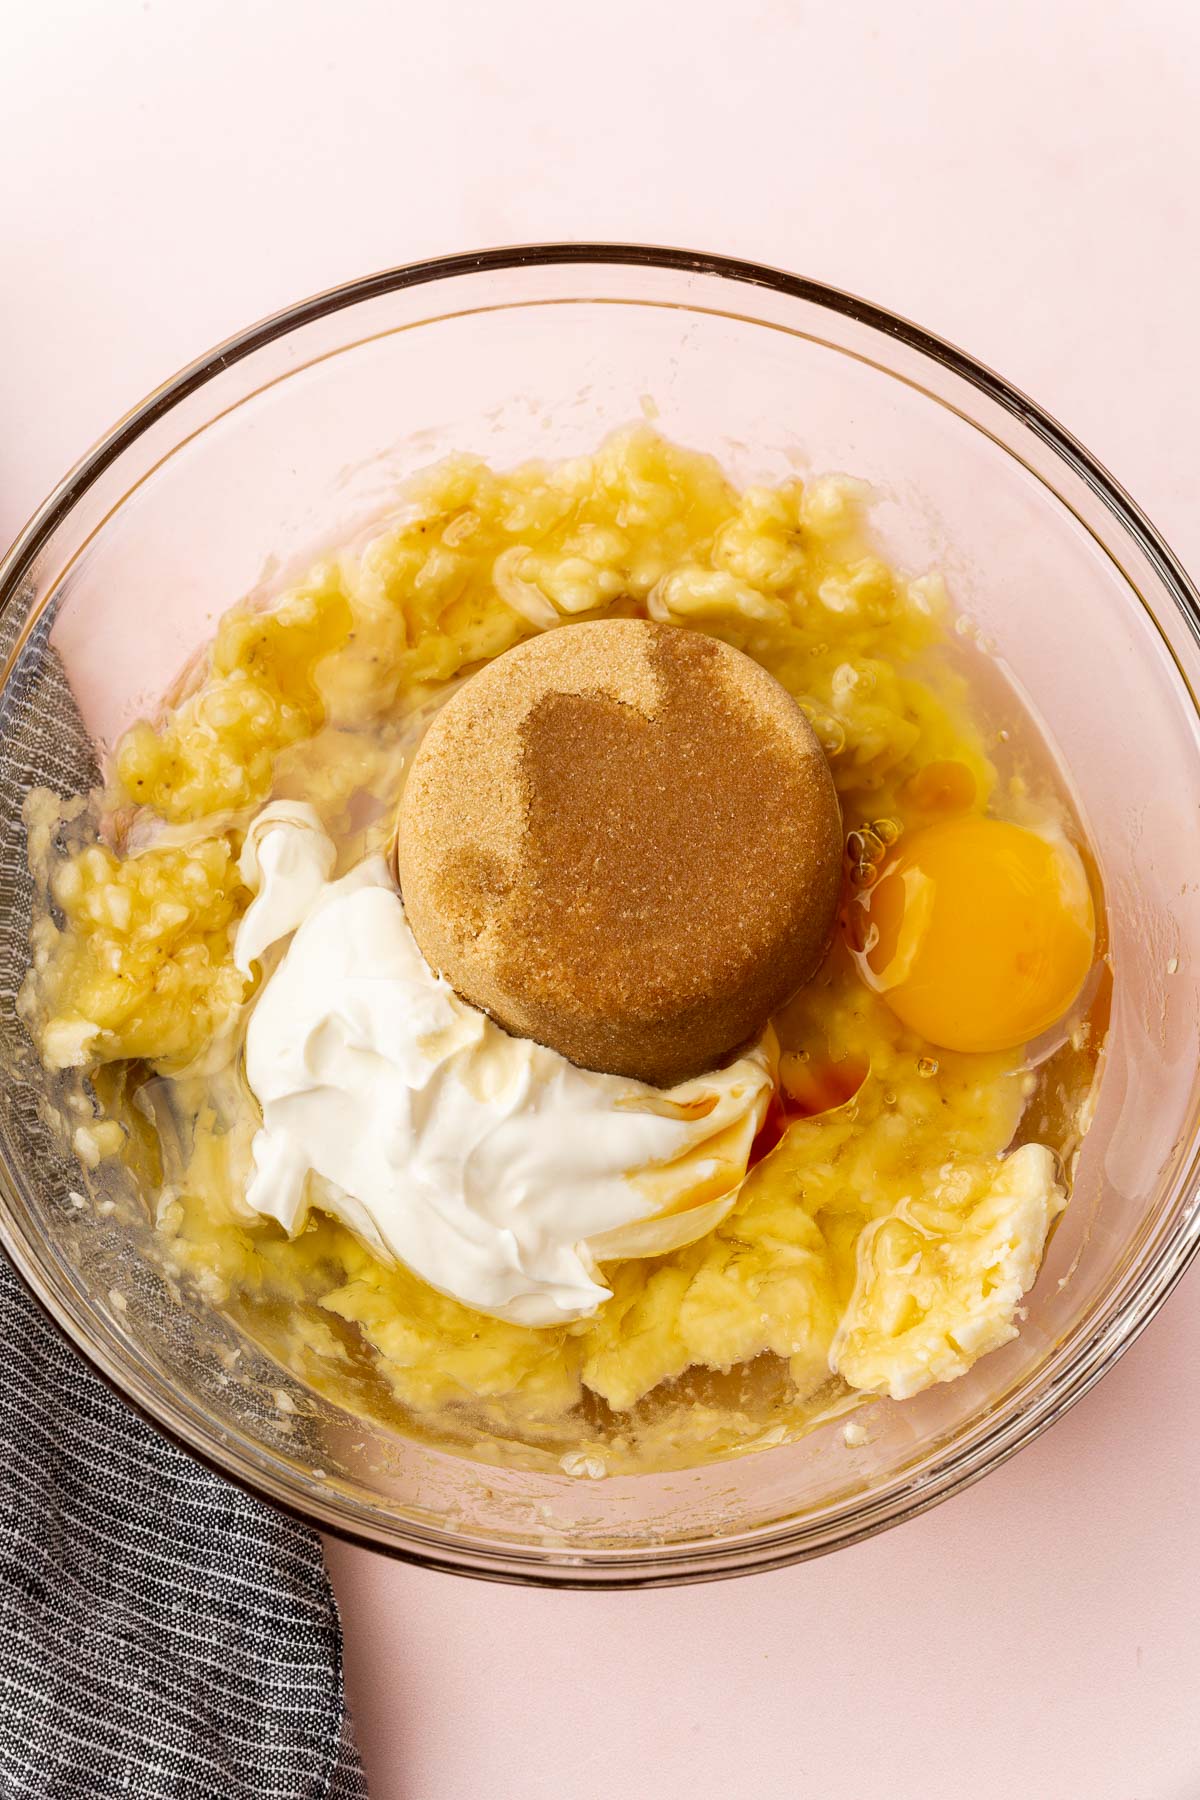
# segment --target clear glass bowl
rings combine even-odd
[[[29,1287],[76,1345],[131,1403],[216,1468],[317,1525],[433,1567],[544,1585],[632,1586],[709,1578],[788,1563],[842,1546],[913,1515],[984,1474],[1047,1427],[1105,1371],[1158,1309],[1197,1247],[1197,976],[1200,929],[1199,613],[1194,588],[1151,526],[1105,472],[1037,407],[958,351],[864,302],[780,272],[683,251],[562,244],[485,253],[393,270],[304,302],[231,340],[149,397],[78,465],[32,521],[1,569],[0,760],[0,1050],[0,1238]],[[1068,765],[1107,893],[1115,992],[1109,1061],[1068,1214],[1054,1238],[1020,1338],[956,1383],[871,1413],[871,1442],[849,1449],[835,1424],[801,1441],[698,1470],[597,1481],[484,1466],[370,1426],[310,1393],[241,1340],[218,1311],[186,1301],[163,1280],[127,1225],[72,1200],[87,1178],[58,1151],[42,1119],[42,1072],[14,1013],[29,907],[19,803],[30,782],[63,780],[62,675],[93,741],[107,740],[167,686],[228,604],[367,523],[406,474],[451,449],[473,449],[497,463],[577,452],[646,409],[667,435],[716,452],[740,479],[777,479],[797,466],[862,475],[880,490],[874,522],[891,556],[911,570],[938,566]]]

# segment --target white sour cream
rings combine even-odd
[[[265,807],[249,832],[241,872],[257,895],[241,924],[234,952],[239,967],[248,967],[288,933],[296,933],[253,1007],[246,1039],[246,1074],[263,1111],[246,1202],[294,1233],[313,1204],[341,1219],[382,1257],[398,1259],[439,1290],[481,1311],[533,1327],[589,1316],[609,1296],[598,1263],[621,1256],[662,1254],[710,1231],[731,1208],[772,1089],[768,1053],[763,1044],[730,1066],[667,1090],[579,1068],[548,1048],[511,1035],[461,999],[425,962],[406,923],[402,902],[383,860],[375,857],[333,882],[334,849],[311,808],[291,802]]]

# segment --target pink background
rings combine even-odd
[[[543,0],[342,1],[42,0],[9,15],[1,67],[0,538],[7,539],[70,462],[163,375],[253,317],[341,279],[421,255],[525,238],[618,236],[698,245],[786,265],[872,297],[958,341],[1037,396],[1115,470],[1194,569],[1200,569],[1200,411],[1194,338],[1200,311],[1200,13],[1190,0],[1017,0],[978,10],[959,1],[613,0],[587,9]],[[1200,1567],[1192,1542],[1200,1461],[1200,1274],[1194,1272],[1125,1362],[1064,1423],[986,1483],[903,1530],[818,1564],[737,1583],[652,1595],[543,1595],[453,1581],[331,1546],[346,1625],[348,1677],[376,1800],[589,1800],[626,1791],[658,1799],[1003,1800],[1195,1800],[1200,1794]]]

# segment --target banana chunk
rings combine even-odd
[[[1066,1203],[1054,1155],[1045,1145],[1027,1144],[1008,1155],[1001,1164],[956,1170],[929,1198],[909,1199],[866,1229],[859,1242],[856,1284],[833,1345],[831,1363],[851,1387],[900,1400],[965,1373],[978,1358],[1017,1336],[1016,1310],[1037,1277],[1050,1226]]]

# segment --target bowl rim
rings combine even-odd
[[[860,1502],[832,1541],[798,1541],[795,1522],[767,1527],[746,1542],[656,1545],[616,1551],[540,1552],[517,1545],[487,1545],[405,1522],[405,1542],[341,1517],[331,1499],[278,1492],[264,1472],[249,1466],[231,1442],[218,1447],[180,1411],[173,1419],[150,1400],[129,1393],[120,1359],[84,1334],[25,1251],[10,1214],[7,1171],[0,1167],[0,1244],[23,1285],[67,1342],[135,1413],[215,1473],[297,1520],[354,1544],[424,1567],[485,1579],[545,1587],[606,1590],[692,1583],[781,1568],[865,1539],[924,1512],[977,1482],[1050,1427],[1102,1378],[1158,1312],[1200,1249],[1200,1210],[1193,1203],[1142,1275],[1137,1299],[1086,1337],[1078,1355],[1028,1408],[997,1431],[946,1453],[936,1473],[913,1481],[905,1492]],[[821,308],[900,343],[976,389],[1034,435],[1087,487],[1146,558],[1194,641],[1200,646],[1200,596],[1179,560],[1139,506],[1099,461],[1051,415],[982,362],[904,317],[839,288],[757,262],[671,246],[580,240],[499,246],[401,264],[331,287],[262,318],[183,367],[132,408],[78,460],[33,514],[0,562],[0,617],[17,601],[23,578],[53,533],[92,486],[147,429],[225,370],[300,327],[377,297],[458,277],[549,266],[646,268],[758,287]],[[1178,1199],[1194,1202],[1200,1185],[1200,1143],[1193,1141],[1190,1158],[1174,1174]],[[23,633],[0,670],[2,689],[23,646]]]

